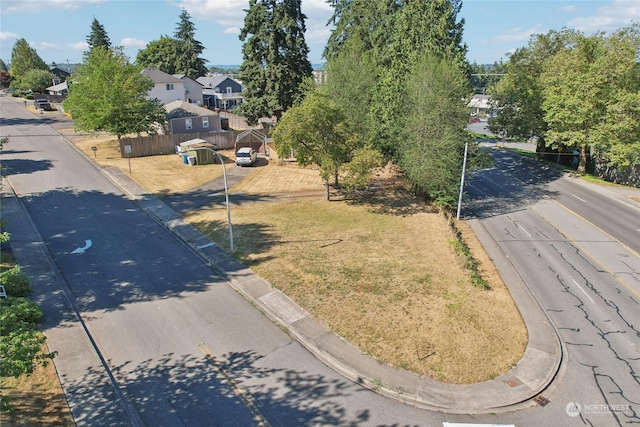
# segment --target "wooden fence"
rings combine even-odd
[[[232,131],[212,132],[169,135],[157,135],[131,138],[127,137],[120,140],[119,145],[121,157],[143,157],[147,156],[171,154],[176,152],[176,146],[181,143],[189,140],[198,138],[206,141],[210,143],[217,149],[234,149],[237,136],[242,132],[234,130]]]

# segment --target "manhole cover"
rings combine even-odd
[[[513,388],[517,387],[523,384],[519,379],[515,378],[511,378],[503,381],[509,386]]]

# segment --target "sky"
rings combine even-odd
[[[81,63],[83,52],[87,50],[86,38],[90,33],[94,17],[103,25],[113,45],[123,46],[127,55],[134,61],[139,49],[164,35],[173,37],[182,7],[188,11],[196,28],[195,38],[206,47],[202,55],[209,65],[238,65],[242,63],[241,42],[239,37],[249,0],[0,0],[0,58],[9,64],[13,46],[18,39],[24,38],[47,64]],[[468,47],[468,61],[480,64],[489,64],[502,60],[506,62],[510,52],[527,45],[531,35],[564,28],[572,28],[589,35],[599,31],[610,32],[640,21],[640,0],[539,0],[535,1],[515,0],[464,0],[458,19],[465,19],[464,40]],[[314,65],[322,63],[322,53],[331,30],[327,23],[332,14],[332,8],[323,0],[302,0],[302,12],[307,16],[305,39],[310,50],[309,60]]]

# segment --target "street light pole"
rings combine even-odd
[[[225,195],[225,200],[227,213],[228,227],[230,246],[231,253],[235,252],[234,251],[234,244],[230,211],[227,180],[226,167],[224,161],[222,157],[218,152],[211,148],[207,147],[194,147],[189,149],[189,151],[194,150],[207,150],[213,152],[217,156],[221,163],[223,168],[223,172]],[[179,146],[176,146],[176,152],[179,154],[184,154],[185,152],[181,151]]]
[[[465,145],[462,173],[460,185],[459,198],[458,202],[456,220],[460,220],[460,215],[462,199],[464,184],[465,173],[467,156],[468,148],[468,141]]]

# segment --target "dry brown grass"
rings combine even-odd
[[[355,201],[322,201],[321,191],[316,200],[258,204],[233,208],[232,217],[237,256],[257,273],[293,299],[329,328],[377,359],[399,367],[448,382],[471,383],[493,378],[505,372],[521,358],[527,342],[526,329],[506,287],[470,229],[462,221],[459,226],[480,266],[483,277],[490,283],[491,290],[483,290],[473,286],[469,274],[452,248],[453,235],[444,216],[394,185],[372,198]],[[304,182],[310,172],[292,167],[270,166],[256,171],[234,191],[262,193],[269,182]],[[192,212],[186,218],[225,248],[227,242],[225,209]],[[319,176],[315,173],[316,186],[322,187]]]
[[[200,165],[194,168],[184,164],[180,156],[173,154],[128,159],[121,157],[117,139],[109,135],[75,137],[72,142],[88,156],[101,166],[113,166],[119,168],[151,193],[155,194],[181,192],[194,188],[216,178],[222,176],[223,172],[219,164]],[[235,167],[233,153],[232,151],[221,151],[227,168]],[[95,152],[90,147],[98,148]]]
[[[45,367],[38,367],[31,376],[24,375],[18,378],[0,378],[0,386],[2,393],[12,397],[13,410],[0,413],[0,424],[4,427],[30,426],[34,427],[55,426],[76,426],[71,414],[65,397],[60,385],[56,370],[52,362]],[[48,353],[46,345],[42,352]]]
[[[254,204],[233,208],[232,215],[237,257],[311,313],[332,330],[378,359],[399,367],[448,382],[471,383],[493,378],[505,372],[521,358],[527,342],[526,329],[506,287],[471,230],[462,221],[457,224],[492,289],[483,290],[473,286],[468,272],[452,247],[453,235],[446,219],[440,212],[419,202],[391,179],[370,197],[354,200],[326,202],[322,200],[324,188],[317,170],[273,160],[270,165],[256,168],[230,193],[271,194],[315,193],[315,200]],[[131,177],[153,193],[183,191],[203,184],[222,171],[219,165],[188,167],[176,155],[132,159]],[[225,209],[208,209],[185,217],[224,248],[227,244]],[[92,159],[91,146],[98,146],[96,162],[118,167],[128,174],[127,159],[120,159],[114,139],[98,140],[86,138],[75,142]]]

